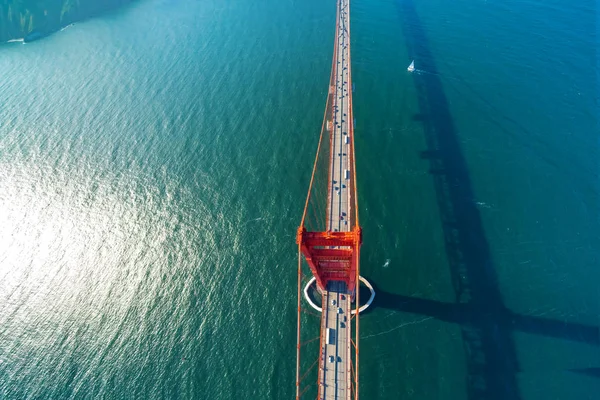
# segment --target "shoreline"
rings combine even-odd
[[[91,2],[78,5],[59,15],[59,9],[53,9],[45,10],[43,16],[37,15],[36,23],[25,24],[8,26],[0,31],[0,44],[17,43],[26,43],[36,41],[64,30],[79,22],[114,12],[134,2],[134,0],[111,0],[107,1],[102,4]],[[13,12],[12,17],[18,16],[20,18],[32,18],[36,15],[29,6]],[[5,19],[10,20],[11,14],[6,15],[0,15],[0,23]]]

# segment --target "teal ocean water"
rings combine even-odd
[[[10,42],[0,48],[0,399],[281,399],[294,397],[296,314],[296,229],[302,212],[322,118],[331,64],[335,15],[335,3],[312,0],[204,0],[146,0],[25,45]],[[596,6],[592,1],[479,1],[353,0],[351,24],[359,204],[364,234],[361,270],[378,292],[373,308],[361,318],[361,399],[596,399],[600,391],[598,123]],[[412,58],[418,71],[405,72]]]

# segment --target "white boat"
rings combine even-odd
[[[413,60],[410,65],[409,65],[407,69],[409,72],[413,72],[415,69],[414,64],[414,60]]]

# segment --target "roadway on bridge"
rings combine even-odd
[[[350,338],[351,308],[350,297],[346,294],[346,286],[344,282],[338,281],[330,281],[328,290],[323,294],[323,312],[321,329],[325,336],[322,350],[323,360],[321,372],[321,380],[322,384],[321,399],[349,399],[351,395],[351,378],[350,363],[351,357]]]
[[[347,231],[351,230],[350,211],[350,182],[352,171],[350,165],[351,140],[349,136],[352,132],[350,110],[351,106],[349,90],[351,90],[350,75],[350,42],[349,19],[349,7],[348,0],[339,0],[338,5],[338,17],[334,65],[334,72],[335,80],[334,87],[333,116],[331,136],[331,159],[329,196],[328,213],[328,230],[335,231]]]
[[[351,116],[350,47],[349,0],[338,0],[336,41],[334,57],[334,93],[330,156],[330,170],[328,203],[328,231],[349,231],[351,227],[350,201],[351,197],[350,189],[353,170],[349,167],[352,141],[349,135],[353,133]],[[321,388],[320,399],[351,399],[351,304],[345,282],[330,281],[322,297],[323,310],[321,321],[321,334],[323,335],[319,376]],[[327,337],[327,332],[331,332],[332,337]]]

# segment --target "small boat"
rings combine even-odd
[[[409,72],[413,72],[415,69],[414,64],[414,60],[413,60],[410,65],[409,65],[407,69]]]

